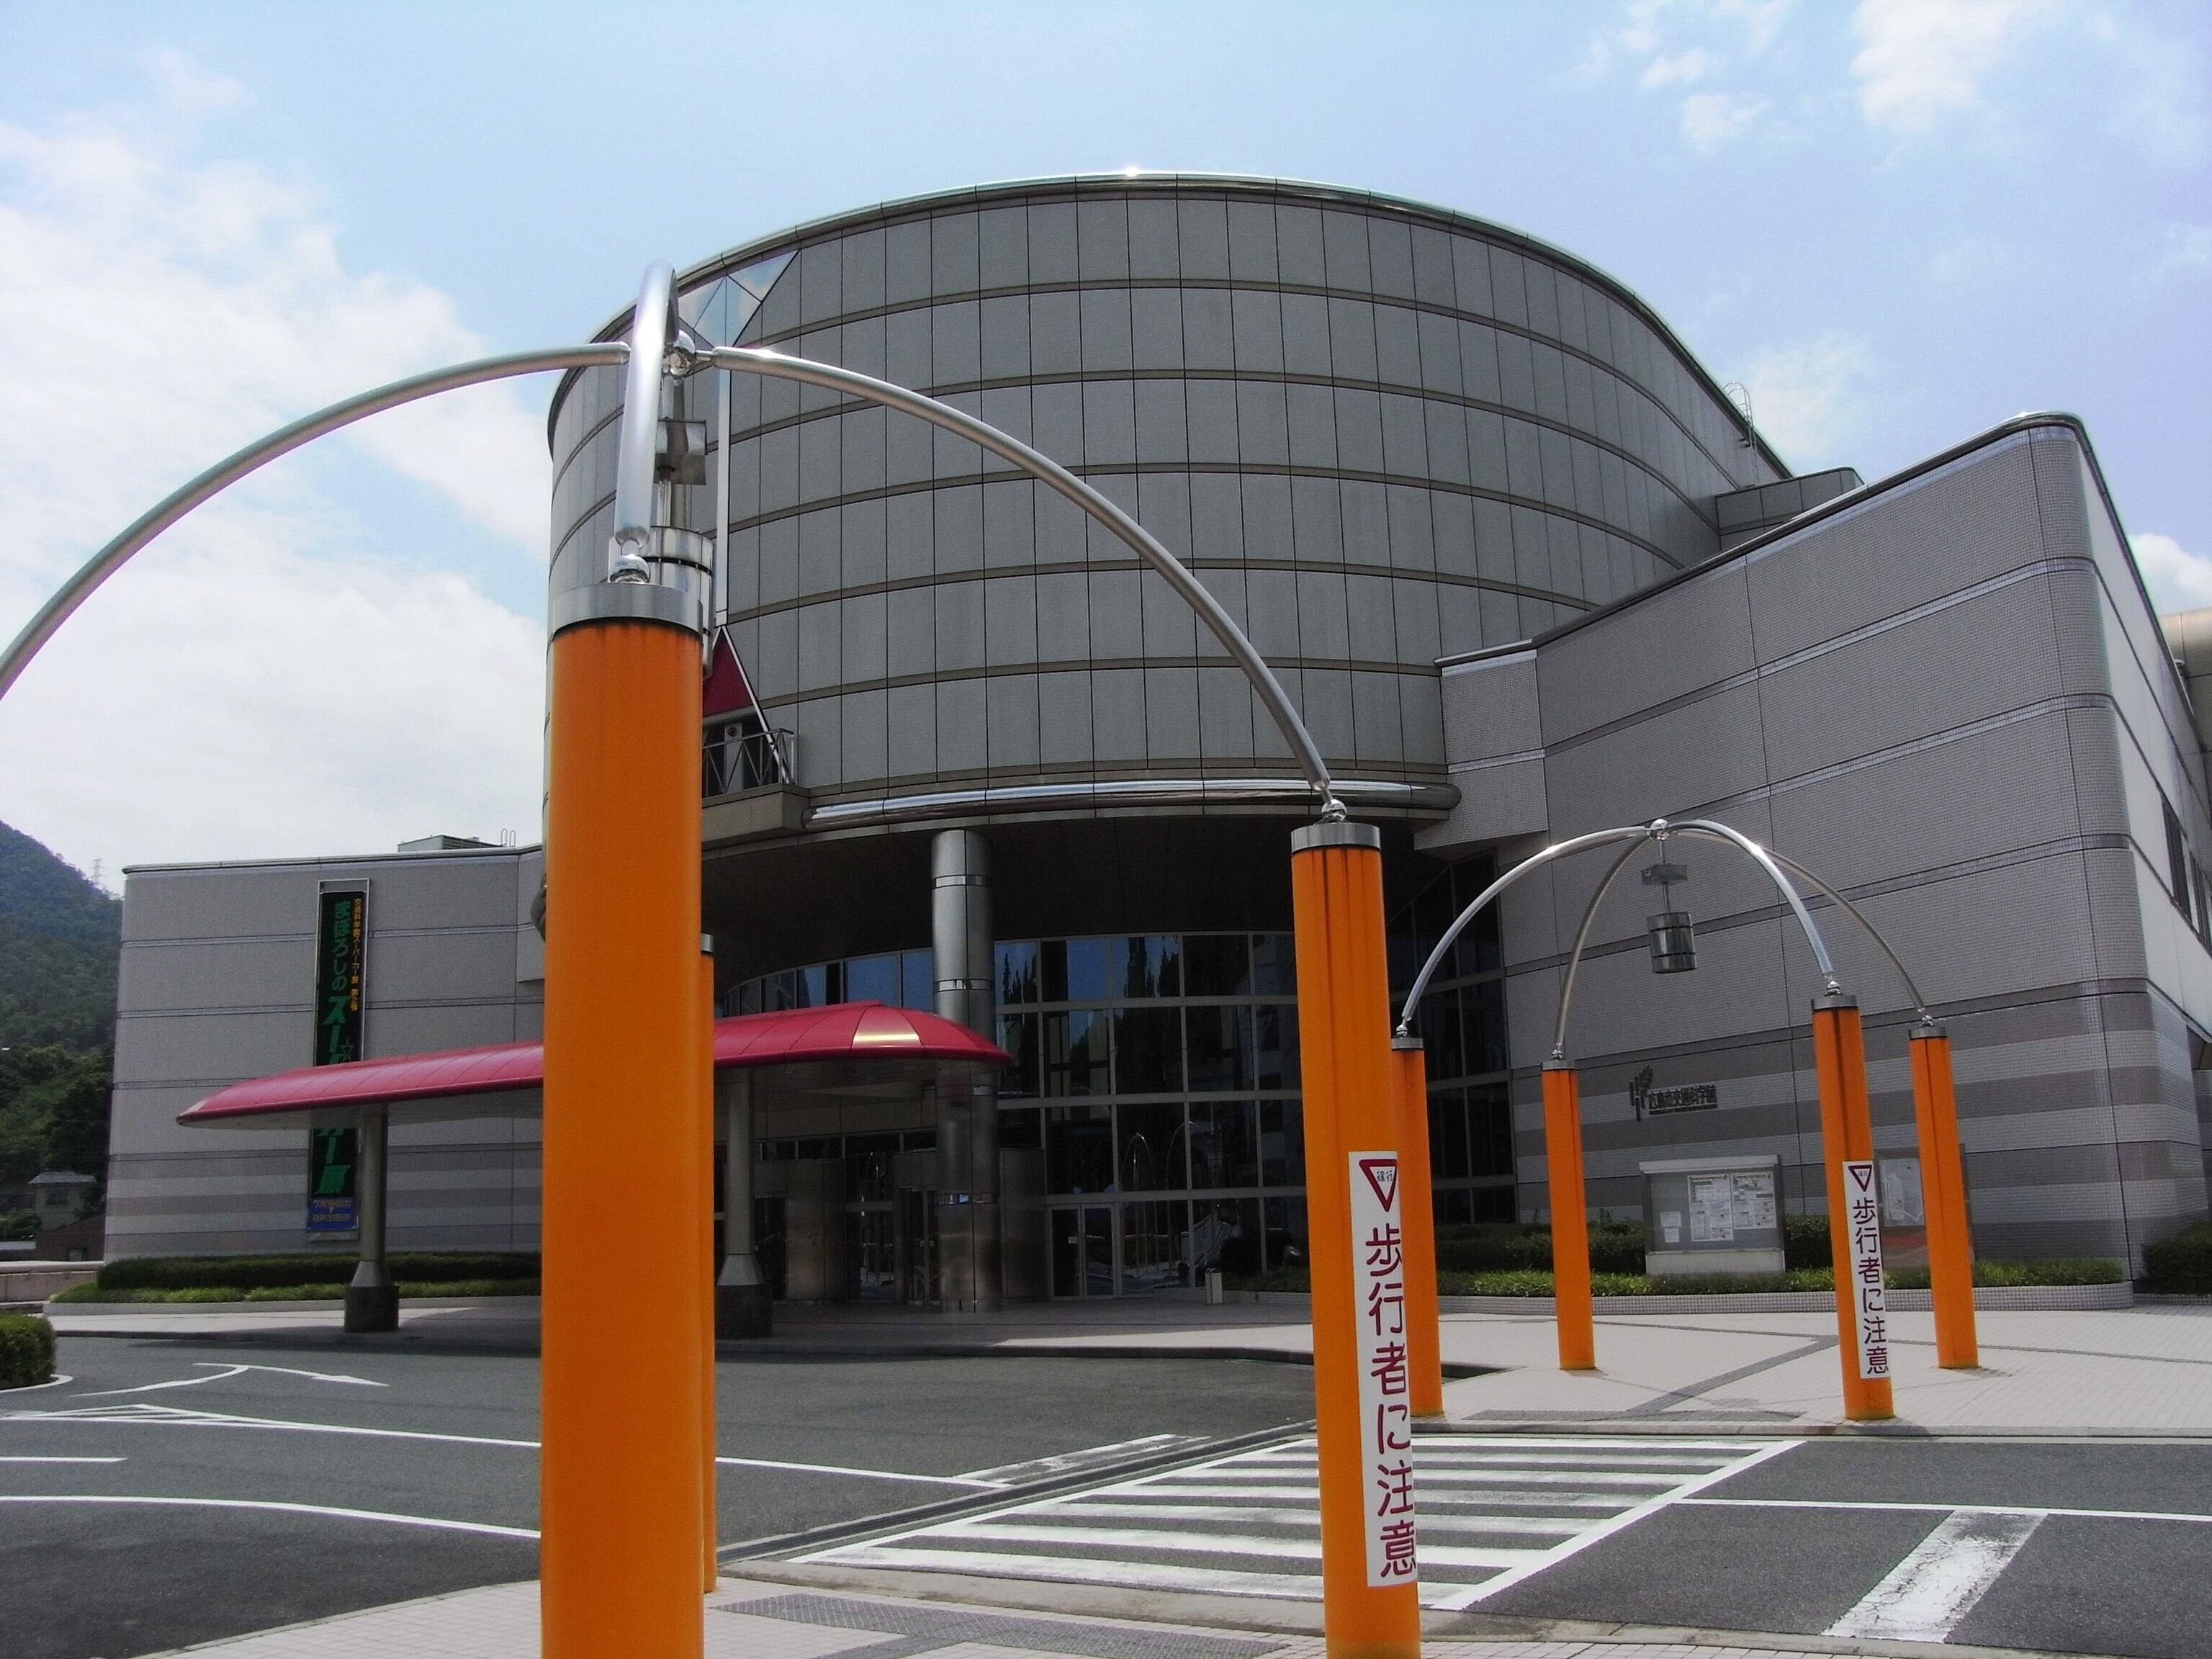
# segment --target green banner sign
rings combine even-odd
[[[357,1132],[354,1127],[314,1127],[310,1130],[307,1228],[309,1233],[352,1233],[358,1228],[356,1189]]]
[[[313,1064],[321,1065],[351,1061],[362,1058],[366,891],[323,891],[319,896],[314,1015]]]

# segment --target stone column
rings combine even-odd
[[[360,1106],[356,1140],[356,1199],[359,1243],[358,1267],[346,1291],[343,1328],[351,1334],[395,1330],[398,1326],[397,1287],[388,1271],[386,1242],[388,1146],[388,1108],[380,1102]]]
[[[963,1099],[953,1091],[940,1092],[938,1112],[939,1196],[938,1223],[942,1299],[946,1306],[994,1310],[1002,1305],[998,1123],[995,1078],[976,1080]],[[988,844],[981,834],[966,829],[938,831],[933,841],[933,944],[935,1012],[995,1042],[995,948],[991,903]]]
[[[760,1271],[755,1254],[752,1181],[754,1137],[750,1073],[741,1069],[717,1071],[714,1084],[725,1145],[723,1255],[714,1295],[716,1337],[725,1339],[765,1337],[772,1334],[772,1294]]]

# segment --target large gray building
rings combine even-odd
[[[1275,180],[1120,175],[995,186],[885,205],[760,239],[681,276],[681,313],[701,335],[845,364],[939,396],[1065,461],[1180,553],[1253,637],[1310,721],[1358,817],[1381,823],[1400,976],[1489,874],[1556,836],[1658,817],[1717,817],[1795,857],[1863,904],[1952,1026],[1978,1245],[1987,1254],[2122,1255],[2206,1212],[2199,1049],[2212,1025],[2204,753],[2185,673],[2212,672],[2212,628],[2162,637],[2083,431],[2065,416],[2023,417],[1887,479],[1792,475],[1656,315],[1616,281],[1553,246],[1448,210]],[[1291,1259],[1304,1231],[1286,836],[1310,813],[1304,786],[1235,668],[1164,585],[1060,501],[957,439],[820,392],[714,370],[686,382],[683,413],[708,429],[707,482],[678,489],[677,519],[710,547],[717,654],[702,740],[706,914],[728,1014],[868,998],[930,1006],[993,1032],[1015,1061],[982,1102],[756,1089],[726,1119],[748,1161],[766,1261],[789,1295],[921,1298],[1124,1293]],[[214,1084],[303,1062],[317,884],[372,876],[368,1044],[383,1054],[535,1035],[534,854],[489,849],[325,865],[134,871],[127,891],[110,1248],[118,1253],[300,1244],[302,1133],[225,1142],[169,1119]],[[1818,1115],[1803,1030],[1811,966],[1746,869],[1674,843],[1702,937],[1695,975],[1651,975],[1639,889],[1602,913],[1575,1007],[1593,1207],[1636,1214],[1644,1162],[1706,1154],[1777,1158],[1787,1208],[1820,1210]],[[1577,860],[1526,885],[1462,945],[1425,1005],[1439,1215],[1449,1220],[1540,1216],[1545,1200],[1534,1070],[1549,1051],[1563,951],[1598,869]],[[398,1132],[395,1243],[533,1242],[537,1139],[529,1102]],[[618,376],[595,369],[567,379],[552,404],[554,586],[596,578],[611,535]],[[1848,928],[1828,928],[1867,1013],[1878,1143],[1911,1157],[1903,992]]]

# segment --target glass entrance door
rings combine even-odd
[[[1113,1208],[1106,1204],[1054,1207],[1051,1212],[1052,1285],[1054,1297],[1072,1298],[1111,1297],[1115,1291],[1115,1265]]]

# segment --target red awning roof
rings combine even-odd
[[[543,1046],[534,1041],[307,1067],[228,1085],[179,1114],[180,1124],[228,1122],[267,1115],[367,1103],[419,1102],[534,1088],[543,1084]],[[963,1026],[930,1013],[870,1001],[720,1019],[714,1025],[714,1054],[717,1070],[840,1061],[871,1066],[915,1060],[991,1070],[1011,1063],[1007,1054]]]

